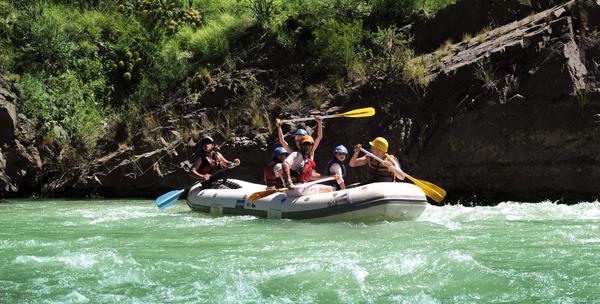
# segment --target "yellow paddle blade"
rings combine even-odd
[[[271,189],[257,192],[253,193],[249,196],[247,200],[250,202],[252,202],[256,200],[270,195],[279,192],[283,192],[289,190],[286,188],[282,188],[278,189]]]
[[[433,200],[438,203],[442,201],[446,195],[446,191],[440,187],[429,182],[417,179],[409,175],[407,175],[407,179],[408,178],[416,185],[420,188],[422,189],[426,196],[430,197]]]
[[[372,107],[368,107],[366,108],[362,108],[353,110],[343,113],[338,114],[334,114],[334,117],[349,117],[353,118],[368,117],[375,115],[375,109]]]

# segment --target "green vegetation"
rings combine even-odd
[[[409,48],[410,39],[397,30],[420,13],[430,13],[456,1],[452,0],[296,0],[115,0],[80,1],[58,0],[0,0],[0,72],[18,86],[20,98],[18,109],[34,122],[40,139],[63,150],[88,155],[97,152],[99,139],[112,135],[110,128],[120,122],[125,122],[130,130],[144,130],[145,136],[151,136],[150,129],[161,124],[150,113],[176,95],[199,93],[213,83],[217,74],[235,70],[245,50],[256,48],[261,39],[268,39],[306,65],[308,71],[321,71],[341,89],[348,80],[365,79],[378,73],[426,86],[424,65]],[[255,80],[233,104],[236,111],[225,111],[213,119],[213,128],[225,138],[234,136],[239,124],[248,124],[251,128],[272,130],[273,111],[302,112],[306,106],[291,97],[276,108],[264,96],[265,92]],[[194,124],[187,137],[197,137],[199,126]]]

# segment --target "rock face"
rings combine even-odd
[[[423,134],[426,142],[421,149],[411,148],[409,155],[416,163],[415,169],[446,186],[449,192],[476,195],[478,199],[494,200],[509,199],[520,200],[563,199],[569,201],[597,199],[600,195],[600,133],[600,129],[594,115],[600,111],[600,96],[597,83],[600,41],[599,18],[589,18],[600,13],[600,3],[596,1],[573,1],[496,29],[486,34],[455,46],[449,55],[441,59],[445,66],[433,78],[426,96],[431,110]]]
[[[332,94],[322,83],[310,83],[291,99],[314,100],[316,95],[327,96],[318,113],[339,112],[359,107],[374,106],[378,116],[368,119],[340,119],[325,122],[325,135],[316,156],[321,173],[336,146],[344,143],[350,151],[357,142],[368,146],[368,141],[382,135],[390,141],[390,153],[398,156],[406,172],[418,178],[430,181],[445,188],[449,192],[448,200],[489,204],[504,200],[537,201],[548,199],[569,202],[598,199],[600,193],[600,0],[577,0],[531,15],[516,1],[489,1],[467,0],[440,12],[424,25],[415,25],[415,30],[439,29],[436,35],[423,35],[432,44],[420,46],[421,50],[432,50],[448,39],[462,41],[462,33],[476,33],[488,24],[491,16],[503,16],[493,21],[504,25],[437,52],[424,55],[429,84],[425,87],[388,78],[376,79],[348,88],[347,93]],[[194,142],[176,131],[171,119],[160,119],[163,127],[149,138],[140,137],[134,140],[133,146],[122,148],[101,158],[66,169],[46,168],[33,142],[19,138],[3,145],[0,155],[0,194],[7,184],[18,187],[20,196],[35,192],[57,195],[84,195],[154,197],[170,190],[188,187],[190,182],[187,173],[198,149]],[[240,158],[243,164],[230,176],[256,182],[262,181],[262,166],[269,161],[270,152],[277,144],[276,136],[268,133],[266,126],[253,135],[247,121],[230,125],[226,119],[216,126],[210,120],[230,110],[231,101],[253,81],[258,81],[270,99],[289,93],[283,84],[295,82],[285,77],[297,77],[302,67],[285,66],[266,71],[248,66],[221,81],[217,78],[200,94],[157,109],[157,118],[169,112],[186,113],[176,120],[200,127],[202,133],[220,136],[223,154],[229,159]],[[467,18],[461,5],[478,5],[487,12],[478,22],[472,7]],[[364,168],[349,169],[348,183],[360,180],[365,173]],[[449,31],[457,21],[472,20],[472,25],[465,23],[459,32]],[[292,133],[296,126],[284,126],[284,131]],[[289,114],[291,106],[272,102],[277,107],[286,107]],[[231,133],[243,134],[247,137],[233,137]]]
[[[418,19],[413,26],[412,33],[415,37],[413,42],[414,48],[417,53],[426,53],[434,51],[447,40],[455,42],[462,41],[464,34],[475,35],[483,29],[487,27],[497,27],[524,18],[532,12],[532,8],[523,4],[517,0],[498,0],[494,1],[482,0],[462,0],[436,13],[434,17],[422,17]]]
[[[4,79],[0,74],[0,145],[7,143],[13,140],[15,133],[17,121],[17,116],[15,107],[13,103],[16,99],[15,94],[11,92],[8,88],[9,87]]]

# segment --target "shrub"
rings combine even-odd
[[[327,69],[334,72],[342,72],[347,71],[353,64],[362,62],[364,56],[365,50],[362,44],[364,33],[362,26],[359,22],[347,23],[341,23],[333,19],[329,19],[324,21],[321,27],[314,30],[314,43],[313,52],[316,58],[318,64],[323,66]]]
[[[35,121],[42,136],[47,134],[57,126],[67,131],[68,141],[60,144],[76,144],[84,149],[91,150],[95,147],[97,139],[102,135],[102,120],[108,113],[101,104],[96,101],[94,91],[95,83],[84,83],[72,72],[67,72],[59,76],[50,76],[25,74],[18,85],[22,95],[19,106],[19,110]]]
[[[268,22],[271,18],[274,12],[274,0],[251,0],[251,9],[256,20],[257,24],[263,28],[265,28]]]
[[[372,73],[382,72],[386,74],[397,74],[397,72],[402,70],[407,60],[409,60],[412,54],[409,48],[409,44],[410,40],[405,37],[394,25],[387,28],[378,28],[377,31],[370,34],[370,38],[372,46],[370,54],[371,55],[369,67]]]
[[[223,14],[217,19],[209,21],[205,26],[200,29],[196,30],[190,27],[184,27],[181,31],[177,33],[178,44],[188,51],[190,51],[198,62],[206,62],[222,58],[229,50],[229,43],[233,40],[241,35],[252,23],[248,17],[238,17],[228,14]]]
[[[387,25],[402,24],[406,24],[416,9],[418,0],[372,0],[371,14],[369,19],[371,24]]]

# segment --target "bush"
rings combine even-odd
[[[335,72],[343,72],[348,71],[348,68],[355,64],[362,62],[365,50],[362,44],[364,33],[362,26],[359,22],[347,23],[342,23],[332,19],[325,21],[321,27],[314,30],[314,45],[313,52],[318,64],[323,66],[329,70]]]
[[[94,87],[99,84],[81,82],[73,72],[67,72],[59,76],[52,76],[24,74],[18,86],[22,94],[18,110],[27,114],[36,124],[41,135],[47,135],[58,126],[67,131],[67,142],[59,142],[63,144],[76,144],[87,150],[91,150],[95,147],[97,139],[102,135],[102,119],[107,115],[107,111],[95,100]]]
[[[207,62],[222,58],[229,52],[229,45],[231,41],[238,37],[250,27],[252,23],[249,17],[238,17],[228,14],[223,14],[216,19],[208,22],[205,26],[200,29],[196,30],[190,27],[185,27],[176,35],[179,43],[184,49],[189,51],[193,54],[194,58],[197,62]]]
[[[382,73],[388,75],[392,75],[397,74],[397,71],[402,70],[406,62],[411,58],[412,54],[409,48],[410,40],[405,37],[394,25],[387,28],[378,28],[376,32],[370,33],[370,39],[372,46],[370,56],[369,65],[371,73],[377,74]]]

